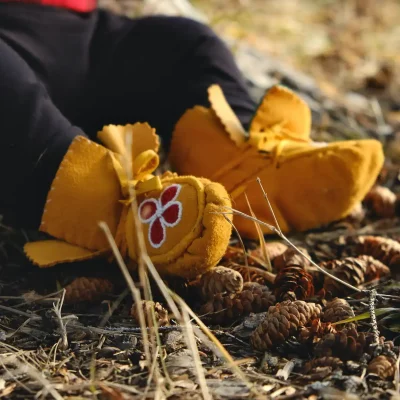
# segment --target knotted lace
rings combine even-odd
[[[217,181],[229,171],[236,168],[239,165],[243,163],[248,159],[254,156],[254,149],[265,154],[266,154],[271,161],[274,168],[277,166],[284,149],[287,145],[294,142],[298,143],[309,144],[313,143],[311,140],[302,138],[285,128],[284,129],[285,121],[273,125],[260,132],[251,132],[247,141],[243,145],[232,138],[238,147],[242,149],[239,156],[223,166],[215,172],[211,179]],[[253,179],[251,176],[249,179]]]
[[[154,150],[145,150],[134,158],[131,162],[128,154],[118,155],[111,152],[109,153],[120,184],[123,198],[119,201],[124,205],[116,233],[115,240],[122,256],[126,257],[129,247],[134,246],[134,243],[127,243],[126,234],[126,228],[129,216],[133,217],[133,213],[129,213],[130,207],[135,197],[153,191],[157,191],[162,189],[161,177],[153,175],[153,173],[159,165],[159,157]],[[129,176],[131,170],[132,177]]]

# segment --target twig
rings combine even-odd
[[[230,211],[228,212],[215,212],[215,214],[226,215],[236,214],[248,219],[258,221],[260,224],[265,226],[282,238],[287,244],[293,248],[306,259],[315,267],[321,272],[336,281],[340,283],[354,291],[361,294],[369,295],[369,290],[362,290],[346,282],[331,274],[314,262],[310,257],[306,255],[289,240],[284,234],[279,232],[275,227],[269,224],[252,217],[235,209],[225,206],[222,207]],[[400,300],[400,296],[396,296],[378,293],[376,295],[377,298],[383,298],[395,300]]]
[[[277,229],[273,230],[282,238],[292,247],[298,252],[302,255],[322,272],[328,276],[354,290],[360,293],[368,293],[370,296],[370,292],[365,290],[361,290],[357,288],[338,278],[324,270],[310,259],[303,254],[300,250],[285,237],[281,230],[273,209],[259,177],[257,177],[257,181],[259,184],[264,196],[268,203],[269,208],[273,216]],[[395,298],[389,295],[379,294],[375,290],[375,300],[377,296],[381,297],[390,298],[394,299]],[[380,104],[375,100],[375,105],[381,113]],[[375,320],[376,322],[376,315]],[[378,336],[379,338],[379,331]],[[372,317],[372,312],[371,315]]]
[[[375,344],[379,344],[379,331],[377,323],[376,315],[375,310],[375,306],[377,294],[377,290],[373,289],[369,291],[369,309],[371,322],[374,338]]]
[[[125,289],[119,296],[112,304],[110,308],[107,312],[103,317],[99,324],[99,327],[104,327],[113,314],[114,312],[119,306],[123,300],[128,294],[129,293],[129,289]]]
[[[254,221],[258,221],[260,224],[265,226],[278,235],[300,254],[306,259],[321,272],[340,283],[355,291],[359,293],[363,293],[366,291],[361,290],[331,274],[314,262],[310,257],[305,254],[298,248],[282,233],[278,229],[271,225],[232,208],[225,206],[222,207],[230,211],[231,212],[220,212],[217,214],[235,214]]]
[[[377,293],[377,298],[384,298],[394,300],[400,301],[400,296],[390,295]]]
[[[400,353],[399,353],[396,358],[396,361],[395,368],[396,366],[394,378],[395,382],[395,388],[398,394],[399,392],[400,394]]]
[[[62,292],[63,289],[60,289],[60,290],[50,293],[46,295],[39,295],[35,293],[33,298],[29,298],[26,294],[21,297],[25,300],[25,301],[16,305],[15,307],[18,308],[22,307],[25,305],[34,303],[38,303],[42,301],[54,302],[55,301],[59,300],[60,296],[59,296]]]
[[[53,309],[54,313],[56,316],[59,327],[59,330],[61,337],[60,349],[65,350],[68,348],[68,339],[66,329],[66,325],[63,320],[63,318],[61,315],[61,311],[64,301],[66,291],[67,290],[63,289],[61,299],[58,300],[57,304],[53,304]]]
[[[295,363],[291,359],[290,362],[289,360],[281,370],[280,368],[276,374],[277,379],[278,378],[281,378],[286,381],[289,377],[295,366]]]
[[[14,313],[31,319],[32,320],[40,320],[43,318],[33,313],[28,313],[9,307],[1,305],[0,304],[0,309]]]
[[[139,327],[117,327],[119,328],[108,327],[100,328],[92,326],[80,326],[80,329],[87,331],[91,331],[100,334],[122,335],[131,334],[140,334],[142,329]],[[181,325],[176,325],[174,326],[162,326],[158,328],[161,332],[168,332],[178,330],[185,328]],[[150,331],[154,329],[153,327],[146,327],[146,331]]]
[[[275,280],[276,276],[276,274],[260,268],[247,266],[242,266],[242,268],[245,268],[249,273],[253,272],[264,278],[265,280],[271,284],[273,284]]]
[[[28,325],[31,320],[31,318],[29,318],[23,322],[17,329],[12,332],[7,333],[6,336],[7,339],[11,338],[13,336],[20,331],[27,325]]]
[[[370,104],[375,118],[378,125],[378,128],[383,129],[381,128],[385,127],[385,119],[383,114],[382,109],[379,102],[376,97],[374,97],[370,100]]]

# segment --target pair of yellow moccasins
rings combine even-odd
[[[98,134],[99,144],[80,136],[73,141],[61,164],[48,195],[40,229],[56,239],[27,243],[24,248],[27,256],[40,267],[112,255],[109,243],[99,225],[100,220],[107,224],[122,255],[134,266],[139,256],[137,226],[143,233],[148,254],[161,274],[179,276],[190,279],[215,266],[226,251],[232,229],[231,218],[226,219],[220,212],[231,206],[249,215],[246,195],[256,216],[263,221],[273,224],[273,218],[256,180],[259,176],[266,191],[282,231],[307,230],[344,217],[362,200],[374,183],[384,162],[383,150],[380,142],[373,140],[344,141],[327,144],[314,142],[310,139],[311,113],[305,102],[291,91],[277,85],[267,92],[254,115],[248,133],[244,129],[226,101],[219,86],[213,85],[208,89],[210,108],[197,106],[187,111],[176,124],[169,157],[172,166],[178,174],[167,173],[161,176],[153,175],[159,163],[158,153],[159,143],[155,130],[145,123],[123,126],[108,125]],[[233,223],[243,237],[256,237],[256,228],[251,220],[234,216]],[[137,200],[138,218],[133,217],[135,210],[132,206],[133,190]]]

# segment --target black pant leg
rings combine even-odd
[[[81,133],[80,129],[72,125],[61,113],[51,100],[45,87],[38,79],[36,75],[21,56],[0,38],[0,185],[1,189],[0,196],[1,211],[4,215],[6,222],[27,227],[34,227],[39,224],[45,200],[56,171],[68,147],[75,136]]]
[[[97,11],[89,13],[75,13],[62,8],[15,2],[17,3],[0,3],[0,182],[0,211],[14,224],[33,227],[39,224],[45,200],[53,178],[64,155],[74,137],[84,132],[91,115],[93,95],[88,89],[90,46],[97,23]]]
[[[91,50],[92,57],[91,63],[98,66],[93,86],[97,93],[96,113],[99,117],[92,129],[99,129],[103,123],[125,124],[140,121],[146,121],[156,128],[168,149],[174,125],[186,110],[195,105],[208,106],[207,89],[210,85],[216,83],[221,86],[231,106],[245,127],[248,125],[256,107],[247,90],[245,82],[230,51],[222,41],[209,27],[187,18],[156,16],[131,20],[100,11],[98,23]]]
[[[72,139],[83,131],[93,138],[103,125],[113,123],[123,124],[146,120],[156,128],[168,147],[174,125],[185,110],[197,104],[208,105],[207,89],[210,84],[217,83],[221,85],[231,105],[245,126],[249,122],[255,106],[248,93],[243,79],[229,51],[219,38],[206,26],[185,18],[167,17],[151,17],[132,20],[101,11],[85,15],[74,14],[63,10],[30,5],[12,5],[13,9],[0,8],[0,105],[2,112],[0,119],[0,183],[2,188],[0,206],[7,216],[14,215],[18,223],[24,226],[35,226],[39,223],[45,199],[53,177]],[[14,34],[18,26],[20,37]]]

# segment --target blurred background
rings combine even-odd
[[[170,0],[100,0],[100,6],[130,17],[155,14],[179,15],[196,19],[209,25],[224,39],[235,55],[238,64],[248,81],[251,92],[256,100],[260,98],[272,84],[281,83],[299,92],[308,103],[313,112],[313,136],[315,140],[327,141],[371,137],[381,140],[384,145],[388,162],[400,163],[400,0]]]
[[[230,40],[230,44],[234,51],[238,43],[246,43],[267,57],[272,56],[289,65],[313,77],[327,94],[333,95],[339,91],[348,90],[363,92],[371,89],[375,95],[387,96],[389,91],[392,98],[399,102],[400,36],[400,0],[206,0],[101,0],[102,5],[120,13],[134,17],[143,14],[156,14],[160,13],[190,16],[205,21],[219,33]]]

